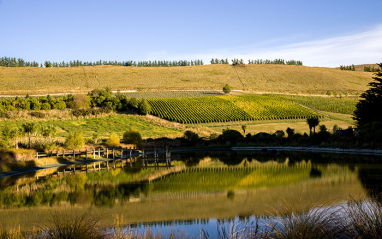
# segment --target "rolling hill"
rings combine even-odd
[[[93,89],[109,87],[113,90],[146,90],[209,89],[221,90],[225,84],[229,84],[231,89],[261,92],[304,93],[324,94],[328,90],[340,92],[354,93],[358,94],[366,90],[368,84],[372,79],[373,73],[354,71],[342,71],[338,69],[317,67],[281,65],[248,65],[242,66],[220,65],[205,65],[201,66],[165,67],[134,67],[112,66],[94,66],[63,68],[42,68],[26,67],[12,68],[0,67],[0,95],[14,94],[21,95],[30,94],[77,93],[81,92],[85,93]]]

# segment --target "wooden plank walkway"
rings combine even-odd
[[[82,170],[84,167],[86,172],[90,171],[89,166],[94,171],[108,170],[112,167],[114,170],[117,166],[122,168],[126,167],[135,168],[168,168],[172,167],[171,162],[171,154],[170,149],[149,151],[143,150],[139,151],[135,149],[106,148],[104,149],[99,148],[91,150],[77,151],[62,152],[62,154],[58,152],[50,152],[46,153],[38,152],[36,155],[37,158],[46,157],[64,157],[70,155],[74,159],[80,155],[86,157],[79,160],[61,162],[60,163],[15,170],[7,172],[0,172],[0,178],[13,176],[37,171],[52,168],[69,167],[71,171],[75,172],[78,165],[82,165],[79,170]],[[56,174],[66,173],[65,168],[62,172],[57,171]],[[147,155],[154,155],[148,159]],[[166,154],[160,157],[160,153]],[[149,163],[154,163],[154,165],[149,165]]]

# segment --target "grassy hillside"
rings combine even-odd
[[[323,94],[328,90],[340,92],[359,93],[368,89],[367,85],[372,79],[372,73],[354,71],[342,71],[338,69],[300,66],[278,65],[247,65],[243,66],[217,65],[206,65],[202,66],[168,67],[146,67],[93,66],[66,68],[36,68],[30,67],[10,68],[0,67],[0,94],[39,94],[65,92],[87,92],[95,88],[109,87],[114,90],[159,90],[190,89],[221,89],[227,82],[232,89],[249,90],[261,92],[319,93]]]

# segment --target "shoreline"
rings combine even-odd
[[[203,151],[260,151],[265,150],[270,151],[274,150],[279,151],[297,152],[320,153],[348,154],[355,155],[361,155],[382,156],[382,150],[376,149],[352,149],[330,148],[306,147],[280,146],[246,146],[242,147],[226,147],[204,148],[190,148],[174,149],[170,152],[178,153],[182,152]],[[69,161],[60,163],[41,165],[43,166],[28,167],[17,170],[8,171],[0,172],[0,178],[3,178],[32,172],[36,172],[40,170],[51,168],[56,168],[64,166],[83,164],[87,161]],[[107,161],[102,159],[100,160],[89,160],[88,163]],[[148,155],[153,154],[153,152],[148,151],[147,153]],[[165,151],[158,150],[159,153],[163,153]],[[136,154],[141,156],[141,153]]]
[[[305,152],[318,153],[327,153],[346,154],[365,155],[369,155],[382,156],[382,150],[374,149],[352,149],[330,148],[308,147],[304,147],[282,146],[269,146],[257,147],[253,147],[247,146],[249,147],[232,147],[231,150],[236,151],[242,150],[243,151],[248,151],[252,150],[257,151],[265,149],[268,150],[289,151]]]

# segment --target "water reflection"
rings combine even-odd
[[[112,214],[122,214],[129,219],[128,223],[136,223],[137,228],[143,228],[151,223],[176,225],[186,223],[199,225],[205,223],[210,225],[211,220],[220,220],[226,218],[235,221],[246,221],[251,215],[263,216],[283,198],[288,201],[299,202],[308,207],[312,202],[317,203],[346,200],[350,195],[359,195],[378,196],[382,185],[382,166],[375,163],[381,158],[369,156],[356,156],[300,153],[281,153],[277,155],[259,152],[217,151],[173,153],[171,167],[156,167],[152,161],[143,168],[139,157],[135,159],[136,165],[131,165],[127,162],[116,162],[116,168],[106,169],[106,163],[84,166],[68,167],[0,179],[0,205],[3,209],[2,216],[16,217],[22,222],[24,214],[42,212],[47,206],[56,210],[61,210],[66,207],[85,208],[109,214],[105,222],[113,223]],[[10,213],[9,208],[20,208]],[[32,208],[28,211],[23,211],[22,208]]]

